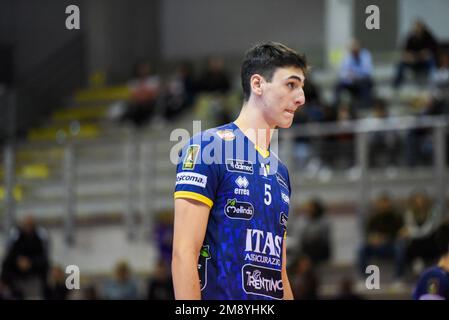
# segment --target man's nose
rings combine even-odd
[[[305,104],[305,95],[303,90],[301,89],[299,93],[297,95],[295,99],[295,104],[299,107]]]

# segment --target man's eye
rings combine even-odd
[[[287,82],[287,86],[291,89],[294,89],[295,88],[295,84],[293,82],[289,82],[288,84]]]

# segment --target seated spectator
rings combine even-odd
[[[164,111],[164,117],[168,120],[178,117],[188,109],[193,103],[195,95],[195,90],[191,67],[188,63],[183,63],[177,67],[174,74],[169,79],[163,99]]]
[[[369,155],[370,165],[374,167],[385,167],[394,164],[398,164],[399,162],[398,156],[400,148],[400,137],[396,131],[390,131],[374,131],[369,134]],[[388,112],[385,101],[380,99],[374,99],[372,118],[381,121],[388,121]]]
[[[433,266],[425,270],[420,277],[413,292],[413,300],[449,300],[449,223],[443,223],[437,231],[435,239],[435,245],[438,249],[439,255],[439,261]]]
[[[215,57],[209,59],[207,64],[207,68],[204,72],[200,77],[198,81],[198,92],[214,93],[227,94],[231,87],[231,82],[229,77],[224,68],[224,62],[222,58]]]
[[[131,271],[130,267],[126,261],[121,261],[116,264],[115,271],[114,279],[107,281],[104,287],[103,294],[103,299],[116,300],[133,300],[138,299],[138,288],[137,281],[132,278]]]
[[[395,88],[399,88],[403,81],[405,71],[409,69],[413,71],[415,75],[420,75],[424,74],[426,76],[430,75],[435,67],[438,48],[438,44],[431,32],[422,21],[419,20],[415,22],[412,31],[408,34],[402,54],[402,58],[397,68],[396,75],[394,79],[393,85]]]
[[[293,295],[295,300],[318,300],[318,287],[319,283],[318,278],[314,270],[313,264],[309,257],[303,255],[298,258],[295,265],[294,273],[292,279],[291,284]]]
[[[342,277],[340,282],[339,285],[339,291],[336,297],[335,296],[335,300],[363,300],[363,298],[354,291],[354,283],[351,277],[347,276],[343,276],[345,277]]]
[[[334,105],[339,106],[341,99],[341,95],[343,91],[347,91],[351,94],[353,98],[360,100],[360,103],[356,103],[357,108],[360,107],[367,107],[371,106],[372,90],[373,85],[372,76],[372,70],[373,70],[371,54],[367,49],[361,48],[360,44],[357,40],[353,40],[350,47],[350,52],[345,57],[340,67],[339,78],[336,88]]]
[[[166,265],[171,266],[172,251],[173,245],[173,216],[172,212],[168,211],[162,211],[158,216],[155,225],[154,233],[155,237],[155,241],[160,259],[163,260]]]
[[[441,222],[441,213],[438,207],[433,205],[431,200],[426,192],[414,192],[410,198],[408,208],[405,213],[405,224],[400,233],[401,237],[407,241],[407,260],[413,262],[415,258],[421,258],[428,262],[437,257],[437,252],[435,244],[435,233]]]
[[[446,51],[439,54],[439,60],[438,69],[432,74],[431,83],[431,87],[434,92],[434,95],[441,99],[448,98],[449,82],[449,52]]]
[[[307,202],[304,217],[295,221],[296,225],[292,229],[293,243],[296,249],[296,255],[305,255],[310,259],[313,264],[319,264],[328,260],[331,256],[330,233],[330,223],[325,214],[325,208],[320,199],[312,199]]]
[[[57,265],[52,267],[50,273],[49,278],[47,282],[45,293],[45,300],[66,300],[68,296],[69,292],[68,288],[67,288],[65,283],[66,279],[64,271],[61,266]]]
[[[20,226],[12,229],[6,242],[7,246],[5,252],[5,257],[3,261],[1,276],[2,281],[11,291],[15,297],[25,299],[43,299],[49,265],[48,244],[48,234],[42,227],[38,227],[33,217],[29,214],[21,221]]]
[[[157,264],[153,274],[148,283],[147,300],[174,300],[174,290],[170,271],[170,267],[166,264],[164,260],[159,260]]]
[[[151,73],[151,67],[148,61],[137,62],[135,67],[133,79],[129,82],[130,100],[129,104],[121,118],[122,121],[131,121],[135,126],[140,127],[144,126],[156,112],[156,107],[160,92],[160,81],[159,76]]]
[[[325,162],[330,164],[331,167],[342,168],[346,169],[354,167],[355,161],[355,151],[354,153],[355,136],[353,132],[340,132],[342,133],[332,134],[326,138],[326,148],[323,150]],[[344,122],[353,120],[356,118],[354,108],[349,104],[345,103],[341,103],[338,107],[336,115],[336,121],[343,124]]]
[[[395,207],[389,195],[383,194],[376,200],[373,211],[368,218],[365,230],[364,241],[359,251],[359,267],[362,276],[365,276],[366,267],[369,265],[369,261],[371,257],[394,258],[395,264],[395,280],[401,280],[404,272],[405,254],[404,242],[398,241],[399,231],[403,225],[403,219],[401,215]]]
[[[434,128],[422,127],[409,130],[406,135],[405,151],[407,166],[414,167],[418,165],[431,166],[433,159],[433,145],[434,141],[433,136]],[[443,110],[448,107],[443,102],[436,99],[430,98],[425,102],[423,111],[416,115],[416,117],[441,115],[449,110]]]

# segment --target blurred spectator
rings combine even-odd
[[[12,291],[7,284],[3,282],[4,281],[0,279],[0,301],[3,300],[14,300],[18,298]]]
[[[187,63],[181,63],[176,69],[174,73],[170,78],[167,85],[163,100],[164,108],[164,116],[167,120],[171,120],[182,115],[188,108],[192,106],[194,100],[195,94],[194,80],[193,78],[191,66]]]
[[[116,265],[114,279],[107,281],[104,288],[103,295],[104,299],[117,300],[133,300],[138,299],[138,287],[137,282],[132,276],[130,267],[126,261],[119,261]]]
[[[323,262],[328,261],[331,255],[330,234],[330,223],[325,214],[325,208],[321,200],[317,199],[311,199],[306,203],[305,214],[303,218],[296,219],[295,223],[292,229],[293,244],[296,249],[296,255],[299,256],[306,255],[310,259],[313,264],[319,264]]]
[[[295,125],[307,123],[312,123],[324,121],[325,114],[323,105],[321,103],[317,88],[313,82],[309,80],[305,82],[304,91],[307,98],[307,103],[305,108],[300,108],[295,115],[294,120]],[[309,137],[295,137],[295,154],[297,161],[298,169],[304,169],[311,159],[316,150],[314,149],[319,149],[319,146],[316,146],[316,139],[312,139]]]
[[[426,193],[422,191],[418,191],[411,195],[408,208],[405,214],[405,224],[400,233],[401,237],[407,240],[407,260],[413,262],[415,258],[421,258],[428,262],[436,258],[438,254],[435,244],[435,233],[441,222],[441,212],[437,206],[432,205],[432,201]]]
[[[359,266],[361,275],[365,275],[366,268],[369,264],[370,257],[394,258],[395,264],[395,280],[401,280],[404,272],[405,262],[405,250],[403,241],[398,241],[399,231],[403,225],[403,217],[397,210],[388,194],[382,194],[375,202],[373,213],[368,218],[366,225],[364,242],[359,251]]]
[[[406,138],[405,149],[406,161],[408,166],[413,167],[419,165],[423,165],[428,166],[432,165],[433,153],[433,128],[423,127],[421,128],[410,129],[407,133]],[[443,112],[444,104],[432,98],[425,103],[423,111],[416,116],[419,117],[441,115]]]
[[[43,299],[49,265],[48,242],[49,241],[47,232],[41,227],[36,226],[35,219],[28,214],[21,222],[19,227],[12,229],[6,242],[7,246],[5,252],[5,256],[2,267],[1,280],[10,289],[14,296],[25,299]]]
[[[218,57],[208,58],[207,68],[204,72],[200,77],[198,81],[198,90],[201,92],[212,93],[216,93],[227,94],[231,87],[231,82],[229,77],[224,68],[224,60]]]
[[[343,133],[334,134],[329,137],[325,148],[327,163],[330,163],[332,167],[343,168],[347,169],[354,166],[355,159],[354,150],[355,150],[354,145],[355,140],[354,137],[354,133],[350,132],[341,132]],[[345,103],[341,103],[338,107],[336,117],[336,121],[342,123],[353,120],[355,119],[355,115],[354,110],[350,104]]]
[[[438,44],[431,32],[424,23],[423,21],[419,20],[414,23],[413,28],[408,35],[406,41],[402,54],[402,59],[398,65],[395,78],[393,84],[395,88],[399,88],[403,80],[405,71],[409,69],[413,71],[415,75],[421,75],[423,74],[427,76],[432,72],[435,67],[438,48]]]
[[[83,289],[82,300],[98,300],[102,297],[99,296],[98,291],[95,285],[93,284],[87,284]]]
[[[362,300],[363,298],[354,291],[354,283],[351,277],[345,276],[343,276],[339,284],[339,291],[336,297],[335,296],[335,300]]]
[[[440,53],[439,57],[439,61],[438,68],[432,75],[431,82],[431,89],[434,97],[440,100],[448,100],[449,98],[449,52],[445,51]]]
[[[385,167],[394,164],[398,164],[399,162],[398,156],[400,148],[400,137],[396,131],[374,131],[369,134],[369,157],[370,165],[374,167]],[[389,117],[385,101],[381,99],[375,99],[373,106],[372,121],[387,122]]]
[[[69,292],[66,286],[65,281],[66,280],[64,271],[61,266],[57,265],[51,268],[49,278],[47,282],[45,293],[45,300],[66,300],[68,296]]]
[[[345,57],[340,67],[339,78],[336,88],[335,97],[335,106],[340,105],[341,95],[342,91],[347,91],[351,94],[353,98],[359,99],[361,103],[356,103],[356,107],[367,107],[371,106],[371,100],[373,83],[372,78],[372,70],[373,70],[371,54],[367,49],[361,47],[360,43],[354,39],[351,44],[349,53]]]
[[[439,251],[439,260],[437,264],[429,268],[423,272],[413,292],[413,300],[449,300],[449,223],[444,223],[438,230],[436,234],[436,240],[435,244]]]
[[[298,258],[295,264],[295,272],[292,278],[291,285],[293,293],[295,300],[318,300],[318,294],[317,294],[319,282],[313,266],[312,262],[309,257],[303,255]]]
[[[174,300],[174,292],[172,280],[169,266],[165,262],[164,260],[159,260],[157,264],[153,274],[148,283],[147,300]]]
[[[150,65],[148,61],[142,61],[135,64],[133,79],[129,82],[130,98],[129,104],[122,116],[122,121],[131,121],[135,126],[140,127],[144,126],[156,112],[156,108],[161,86],[159,76],[152,74]]]
[[[173,233],[173,213],[169,211],[167,212],[163,211],[157,218],[155,228],[155,238],[158,251],[160,259],[162,259],[166,265],[171,266],[172,249]]]

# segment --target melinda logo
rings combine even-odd
[[[235,199],[228,199],[225,207],[224,210],[225,215],[232,219],[238,219],[249,220],[253,217],[254,213],[254,208],[252,204],[248,202],[244,202],[238,201],[234,198]]]

